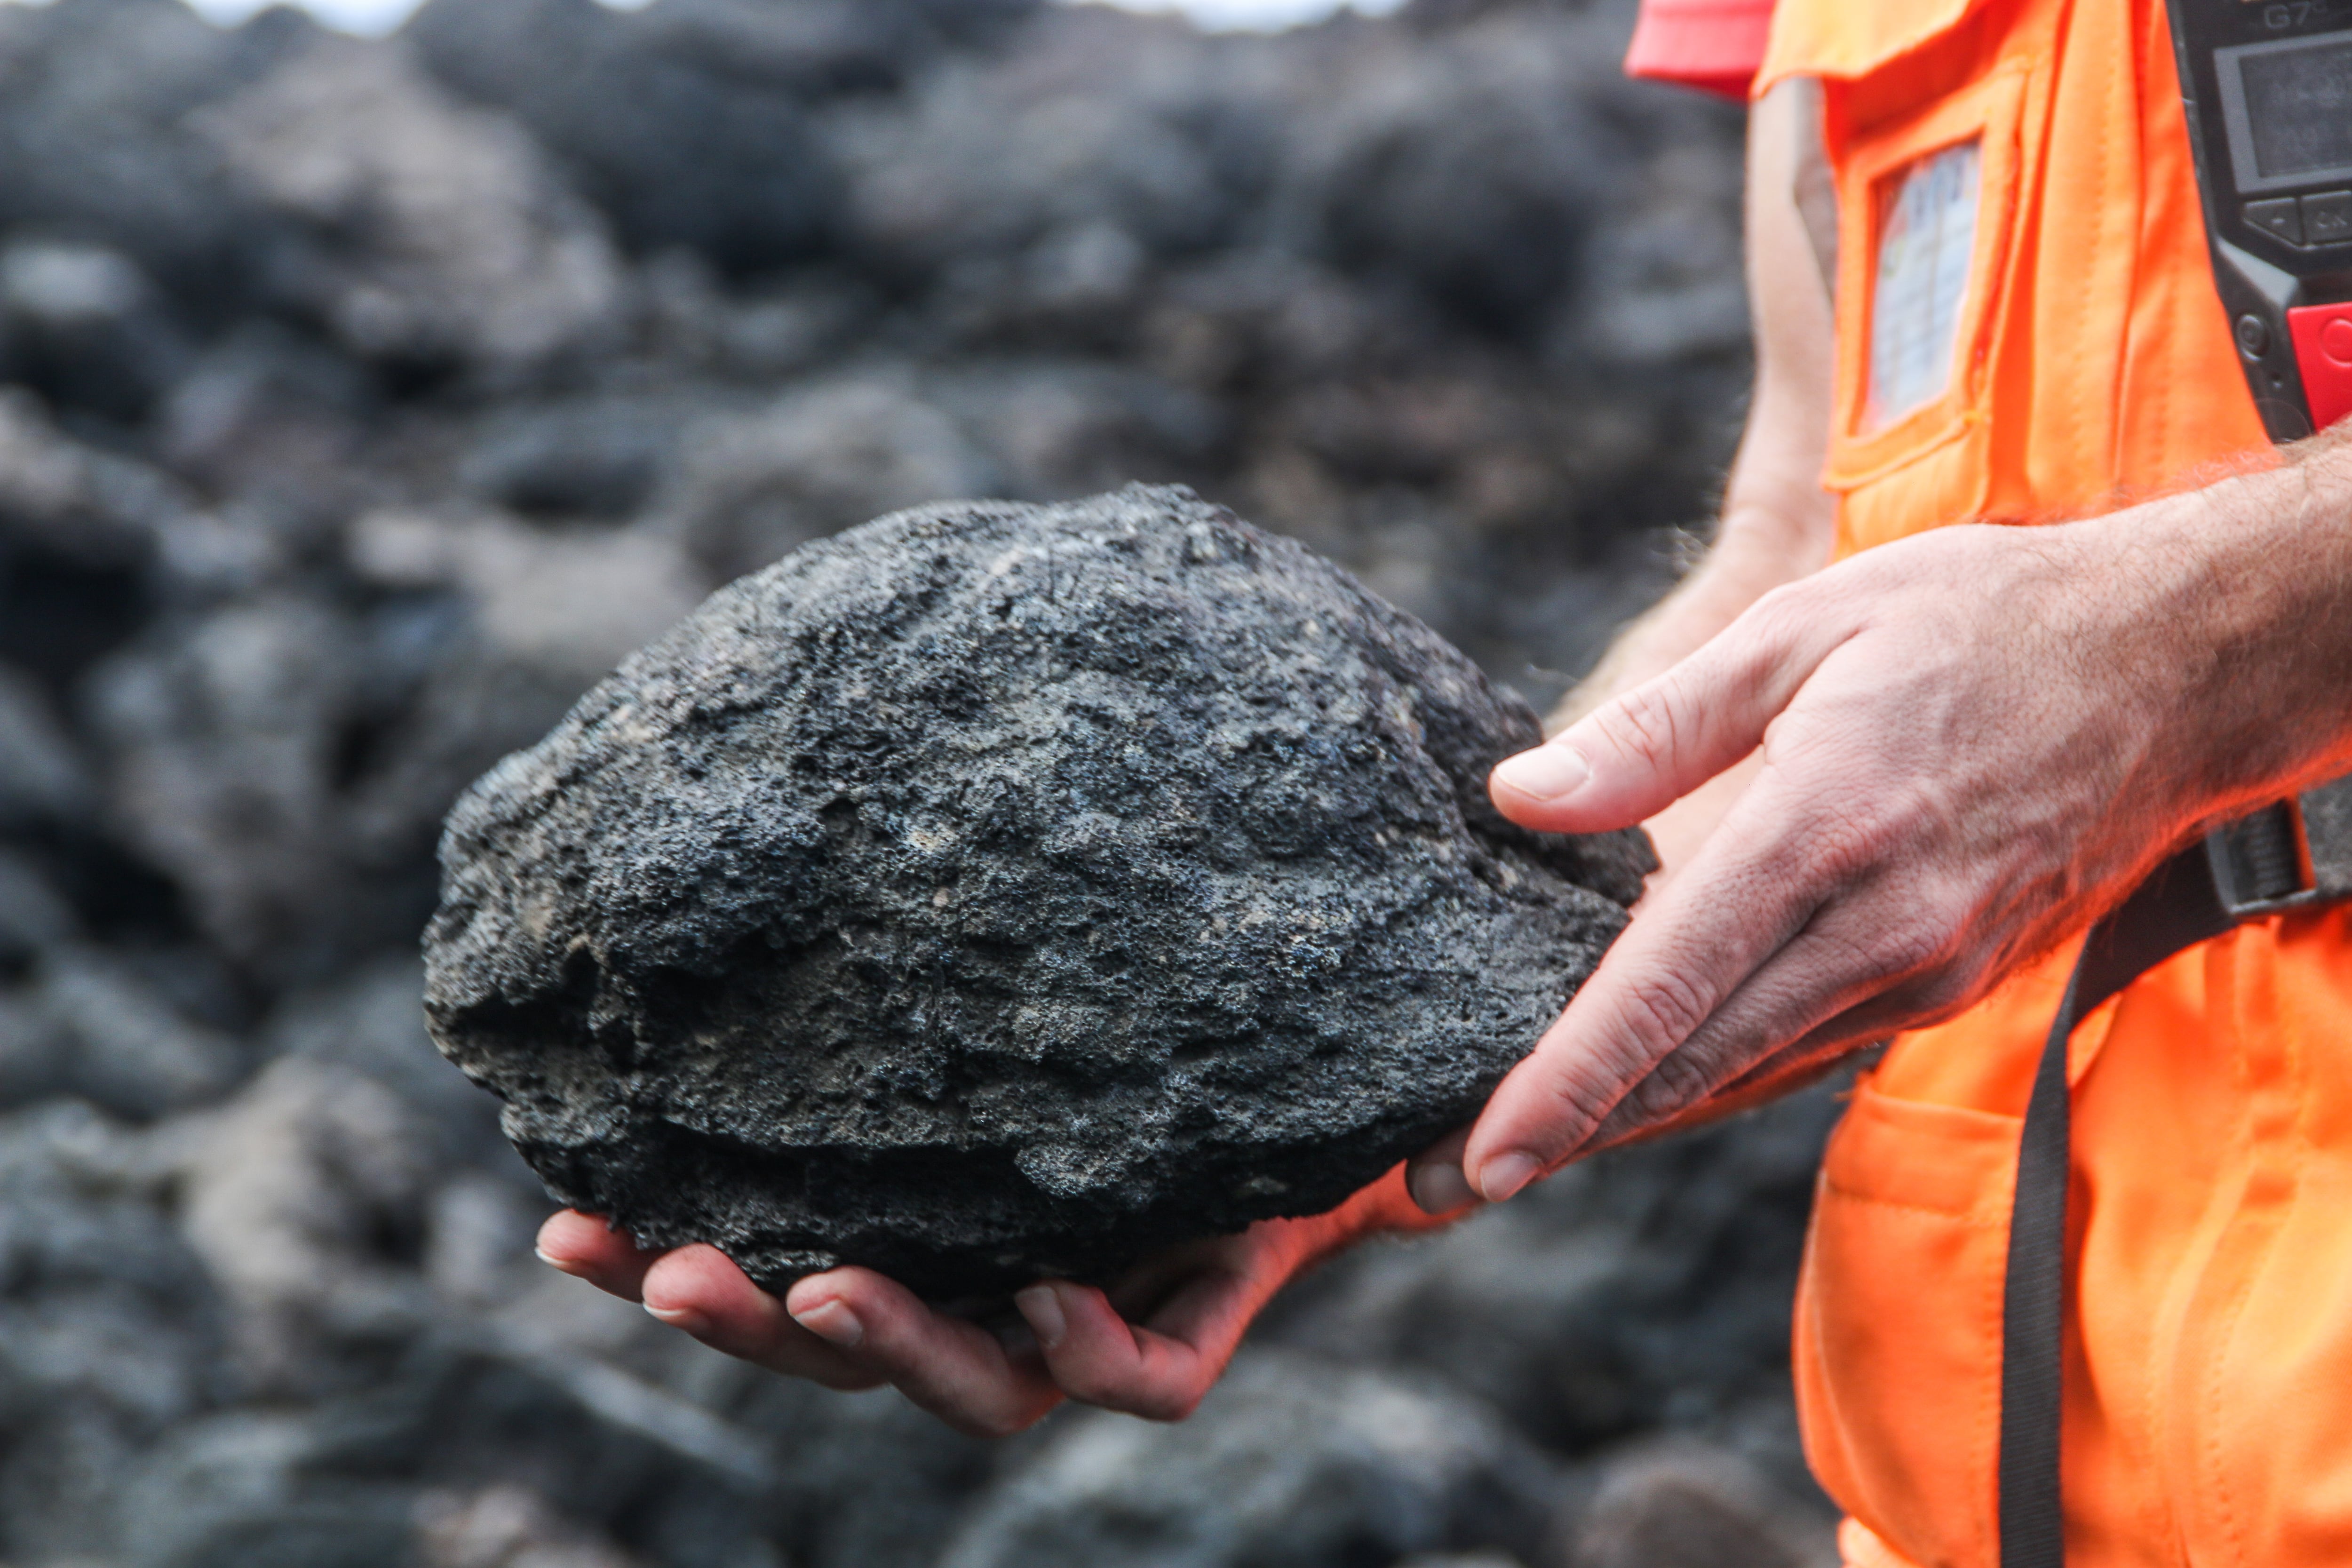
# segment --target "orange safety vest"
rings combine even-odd
[[[2267,450],[2212,284],[2167,24],[2159,0],[1780,0],[1758,92],[1793,74],[1822,79],[1825,140],[1840,197],[1837,408],[1824,481],[1839,499],[1842,552],[1966,519],[2032,519],[2106,506]],[[2352,1564],[2352,910],[2257,921],[2173,958],[2089,1017],[2071,1042],[2074,1111],[2063,1471],[2070,1567]],[[1860,1084],[1825,1155],[1797,1306],[1794,1354],[1804,1441],[1816,1475],[1850,1515],[1840,1540],[1854,1568],[1994,1568],[2004,1252],[2020,1130],[2036,1058],[2074,955],[2071,948],[2021,973],[1961,1019],[1902,1037]],[[1980,146],[1974,245],[1948,386],[1940,396],[1876,429],[1864,417],[1877,234],[1897,181],[1923,159],[1973,138]]]

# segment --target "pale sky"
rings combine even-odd
[[[1404,0],[1061,0],[1065,3],[1103,3],[1139,12],[1181,12],[1190,16],[1203,27],[1218,30],[1272,30],[1318,19],[1349,7],[1371,15],[1397,10]],[[394,29],[422,0],[296,0],[326,25],[363,36],[380,35]],[[195,10],[218,22],[235,25],[263,7],[270,0],[189,0]],[[644,0],[604,0],[627,8]],[[39,0],[7,0],[11,3],[43,3]]]

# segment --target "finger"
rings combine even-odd
[[[1775,1095],[1792,1092],[1808,1086],[1832,1070],[1853,1053],[1884,1043],[1885,1036],[1874,1033],[1851,1034],[1839,1026],[1851,1013],[1811,1036],[1771,1054],[1722,1085],[1712,1098],[1720,1100],[1769,1088]],[[1838,1037],[1832,1041],[1823,1038],[1833,1031]]]
[[[1576,1153],[1577,1160],[1744,1114],[1769,1102],[1802,1091],[1839,1070],[1857,1047],[1801,1058],[1793,1052],[1776,1057],[1767,1070],[1747,1075],[1727,1086],[1691,1112],[1667,1122],[1654,1122],[1636,1127],[1606,1127]]]
[[[665,1254],[647,1272],[643,1284],[643,1301],[650,1314],[719,1351],[786,1374],[809,1379],[835,1389],[873,1388],[884,1379],[854,1355],[793,1321],[779,1300],[752,1282],[733,1261],[713,1247],[697,1244]]]
[[[661,1254],[638,1247],[625,1232],[612,1228],[604,1217],[565,1209],[549,1216],[535,1239],[537,1255],[552,1268],[583,1279],[626,1300],[640,1300],[643,1278]]]
[[[1675,667],[1599,708],[1545,744],[1501,762],[1489,778],[1490,797],[1504,816],[1526,827],[1554,832],[1601,832],[1642,823],[1738,763],[1760,746],[1766,731],[1828,650],[1790,635],[1785,616],[1744,616]]]
[[[865,1268],[846,1268],[803,1279],[787,1293],[783,1304],[794,1321],[856,1359],[860,1366],[896,1385],[910,1401],[961,1430],[976,1436],[1001,1436],[1024,1430],[1062,1398],[1034,1354],[1017,1354],[983,1326],[935,1310],[898,1283]]]
[[[1129,1322],[1146,1321],[1166,1306],[1181,1290],[1205,1271],[1228,1266],[1246,1239],[1244,1235],[1205,1238],[1163,1250],[1137,1264],[1107,1289],[1105,1293],[1118,1315]],[[1261,1227],[1280,1226],[1286,1221],[1259,1222]]]
[[[1886,1035],[1877,1032],[1856,1032],[1845,1026],[1843,1016],[1827,1028],[1767,1058],[1719,1089],[1717,1098],[1727,1100],[1735,1097],[1747,1097],[1750,1105],[1800,1092],[1889,1043]],[[1832,1043],[1820,1043],[1830,1037],[1834,1029]]]
[[[1452,1214],[1479,1201],[1479,1195],[1464,1173],[1464,1156],[1472,1129],[1466,1125],[1452,1133],[1407,1163],[1406,1188],[1415,1205],[1427,1215],[1434,1216]]]
[[[1620,1142],[1714,1098],[1778,1076],[1790,1077],[1886,1036],[1891,1022],[1915,1023],[1955,1010],[1967,994],[1944,963],[1949,956],[1927,926],[1866,888],[1839,906],[1821,911],[1801,932],[1762,964],[1675,1053],[1676,1072],[1654,1072],[1620,1100],[1579,1153]]]
[[[1076,1400],[1154,1420],[1177,1421],[1191,1414],[1226,1365],[1265,1294],[1249,1276],[1233,1268],[1213,1268],[1197,1275],[1165,1303],[1146,1326],[1129,1323],[1097,1288],[1051,1280],[1023,1290],[1015,1300],[1034,1333],[1053,1380]]]
[[[1768,771],[1702,850],[1687,873],[1653,896],[1654,901],[1627,927],[1566,1010],[1497,1089],[1470,1135],[1465,1164],[1472,1184],[1490,1202],[1507,1198],[1583,1145],[1622,1097],[1663,1067],[1669,1077],[1684,1069],[1674,1055],[1762,964],[1803,929],[1820,904],[1816,877],[1797,871],[1793,846],[1816,831],[1788,810]]]
[[[1567,1158],[1580,1158],[1628,1141],[1715,1100],[1779,1079],[1792,1091],[1814,1068],[1824,1069],[1847,1051],[1879,1036],[1846,1034],[1830,1023],[1808,1030],[1788,1018],[1757,1017],[1762,1008],[1737,995],[1707,1027],[1676,1052],[1677,1071],[1653,1074],[1632,1089]],[[1783,958],[1802,949],[1801,942],[1784,951]],[[1789,1042],[1775,1046],[1759,1044],[1766,1040]],[[1850,1011],[1837,1014],[1839,1021],[1851,1016]]]

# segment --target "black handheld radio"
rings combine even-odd
[[[2168,0],[2168,6],[2218,285],[2251,387],[2269,434],[2278,442],[2299,439],[2352,412],[2352,0]]]

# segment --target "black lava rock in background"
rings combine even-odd
[[[545,742],[493,769],[457,805],[443,845],[444,903],[428,933],[427,1012],[443,1051],[507,1101],[506,1130],[555,1193],[659,1246],[713,1241],[771,1289],[845,1260],[877,1268],[937,1298],[973,1297],[1055,1273],[1105,1279],[1157,1246],[1328,1207],[1471,1115],[1594,966],[1655,861],[1641,832],[1559,839],[1513,828],[1485,800],[1486,770],[1540,737],[1534,713],[1440,638],[1297,543],[1263,533],[1180,489],[1136,489],[1054,508],[974,502],[905,511],[813,546],[729,587],[589,695]]]
[[[1067,1420],[1024,1474],[966,1520],[939,1560],[940,1568],[1059,1568],[1126,1560],[1177,1568],[1252,1562],[1290,1568],[1344,1568],[1365,1563],[1424,1564],[1456,1561],[1444,1549],[1509,1546],[1532,1558],[1574,1487],[1491,1414],[1428,1378],[1396,1378],[1285,1352],[1245,1349],[1193,1417],[1170,1427],[1096,1411]],[[1467,1563],[1511,1562],[1490,1551]]]
[[[1621,1152],[1417,1247],[1370,1247],[1324,1268],[1255,1332],[1302,1353],[1186,1428],[1071,1419],[1080,1441],[984,1446],[885,1392],[844,1396],[734,1363],[530,1257],[545,1192],[424,1034],[415,941],[436,902],[435,840],[457,794],[720,584],[848,525],[950,494],[1055,503],[1139,479],[1181,483],[1321,552],[1542,707],[1663,584],[1730,458],[1748,363],[1738,261],[1739,110],[1622,77],[1633,0],[1428,0],[1273,36],[1198,34],[1174,18],[1026,0],[433,0],[394,38],[343,40],[283,5],[220,29],[173,0],[0,5],[0,1562],[163,1568],[402,1561],[419,1568],[935,1568],[947,1547],[1045,1568],[1358,1565],[1716,1568],[1658,1544],[1704,1510],[1670,1465],[1613,1504],[1611,1476],[1660,1442],[1699,1442],[1805,1506],[1786,1371],[1789,1292],[1831,1095]],[[1367,1468],[1362,1425],[1327,1419],[1314,1359],[1433,1383],[1508,1425],[1599,1503],[1539,1544],[1412,1431]],[[1762,1526],[1714,1532],[1741,1568],[1764,1562]]]

